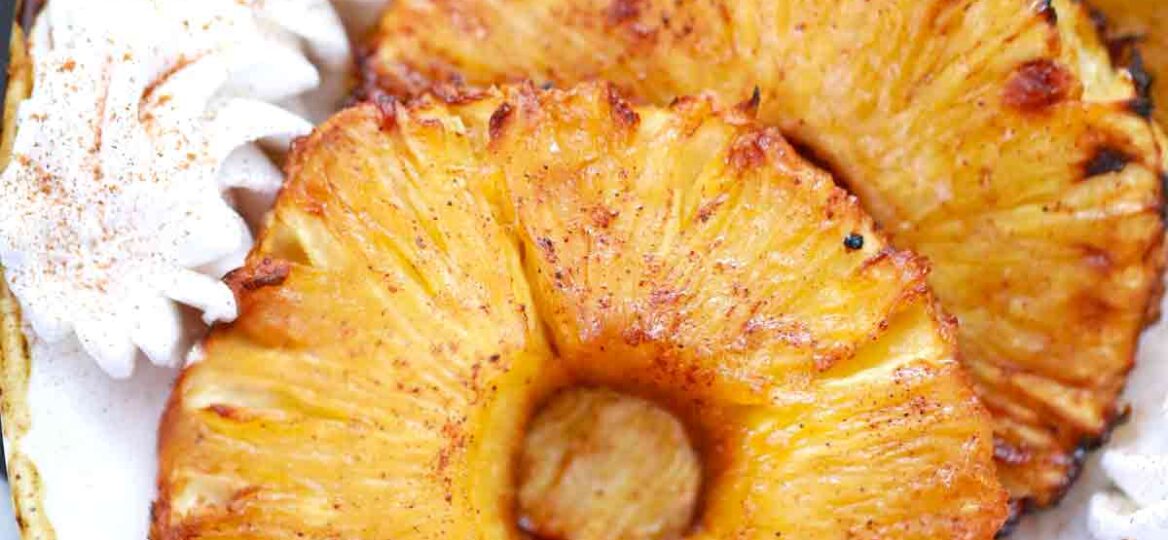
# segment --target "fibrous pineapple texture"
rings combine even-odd
[[[569,539],[584,539],[592,519],[538,496],[570,493],[572,482],[546,482],[539,471],[566,431],[590,436],[590,425],[561,424],[560,407],[613,411],[600,404],[557,405],[554,397],[582,389],[604,389],[654,404],[685,426],[684,437],[656,420],[646,447],[686,439],[700,460],[700,507],[684,529],[691,538],[991,538],[1005,517],[1005,493],[994,477],[990,425],[954,356],[950,323],[937,315],[921,259],[889,247],[854,200],[802,159],[774,129],[758,127],[740,108],[718,113],[710,98],[683,99],[669,108],[631,107],[610,86],[589,85],[568,92],[506,87],[457,104],[365,105],[341,112],[299,145],[291,158],[290,177],[256,251],[231,279],[240,293],[241,317],[206,340],[205,358],[183,373],[161,425],[159,484],[154,539],[365,538],[385,539],[519,538],[518,513]],[[671,451],[628,460],[627,476],[608,455],[572,451],[573,467],[614,478],[659,473],[681,490],[690,485],[687,458]],[[621,515],[627,531],[688,508],[620,487],[592,502],[595,516]],[[597,439],[625,448],[626,432]]]
[[[1047,505],[1058,499],[1078,472],[1084,449],[1102,440],[1119,415],[1116,405],[1162,271],[1162,151],[1140,93],[1141,79],[1113,66],[1084,6],[1071,0],[724,1],[618,0],[398,0],[385,13],[366,60],[367,92],[411,95],[430,90],[451,98],[471,87],[524,78],[560,85],[591,78],[610,79],[646,102],[667,103],[676,96],[709,90],[728,100],[744,99],[757,89],[760,120],[776,125],[854,191],[897,247],[915,250],[934,264],[930,282],[944,307],[958,318],[960,353],[995,420],[996,455],[1002,479],[1018,504]]]

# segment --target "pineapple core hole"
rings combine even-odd
[[[682,537],[691,527],[701,484],[702,464],[680,420],[652,402],[604,389],[584,388],[560,392],[537,412],[526,434],[519,460],[518,508],[519,528],[538,538],[562,540],[662,540]]]

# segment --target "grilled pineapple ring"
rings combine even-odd
[[[675,96],[711,90],[726,99],[740,100],[757,87],[761,97],[759,116],[811,150],[852,189],[897,246],[926,256],[934,266],[929,281],[945,309],[958,318],[960,353],[995,421],[996,451],[1002,479],[1018,503],[1049,504],[1059,499],[1079,469],[1084,447],[1099,443],[1118,417],[1116,402],[1162,276],[1163,145],[1147,117],[1148,104],[1130,73],[1114,68],[1082,3],[1075,0],[697,0],[395,0],[386,12],[365,67],[371,86],[411,95],[433,86],[452,95],[448,84],[482,85],[522,78],[565,84],[596,77],[614,81],[644,100],[666,104]]]
[[[682,420],[701,457],[704,506],[691,527],[694,538],[991,538],[1005,517],[1005,494],[993,476],[990,424],[953,358],[950,327],[935,311],[920,259],[888,247],[856,204],[823,173],[805,163],[775,131],[758,127],[737,109],[718,113],[707,99],[683,99],[668,109],[631,107],[603,85],[565,92],[507,89],[458,104],[364,105],[339,113],[296,147],[288,179],[259,246],[232,280],[240,294],[242,316],[206,339],[205,358],[184,372],[160,428],[160,487],[152,538],[515,538],[513,462],[532,412],[555,392],[574,387],[604,387],[652,401]]]

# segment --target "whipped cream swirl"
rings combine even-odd
[[[21,303],[25,320],[37,338],[51,342],[76,337],[86,353],[113,377],[129,377],[140,352],[158,365],[175,365],[184,353],[184,320],[179,304],[197,309],[207,323],[234,319],[237,309],[232,292],[219,278],[240,263],[253,242],[248,226],[237,210],[245,199],[262,208],[271,202],[283,178],[268,154],[285,152],[292,138],[308,133],[313,126],[307,118],[335,106],[338,88],[321,90],[322,78],[341,81],[351,61],[347,38],[328,0],[51,0],[40,17],[29,41],[35,76],[32,95],[19,107],[12,161],[0,177],[0,255],[10,287]]]
[[[1114,490],[1097,493],[1091,497],[1088,513],[1088,525],[1092,536],[1099,540],[1162,540],[1168,538],[1168,390],[1168,324],[1162,322],[1146,333],[1136,368],[1129,380],[1127,395],[1133,405],[1133,414],[1129,424],[1117,430],[1115,439],[1101,457],[1101,468],[1114,485]]]

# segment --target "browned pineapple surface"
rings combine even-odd
[[[743,100],[759,89],[759,116],[808,149],[854,191],[899,248],[910,248],[929,258],[934,268],[930,281],[943,305],[960,320],[960,353],[996,423],[996,450],[1001,476],[1016,501],[1044,505],[1057,499],[1077,472],[1084,448],[1103,438],[1117,416],[1117,402],[1162,268],[1162,152],[1130,74],[1113,67],[1083,6],[1070,0],[894,0],[699,1],[645,0],[398,0],[386,11],[364,67],[371,86],[406,96],[432,87],[451,98],[463,87],[528,77],[558,85],[589,78],[609,78],[648,102],[667,103],[675,97],[709,89],[727,100]]]
[[[607,399],[539,407],[553,396],[595,387],[653,404],[685,426],[684,438],[667,420],[645,423],[644,448],[689,444],[700,459],[700,506],[681,528],[692,538],[990,539],[1005,517],[1005,494],[994,477],[989,421],[954,358],[950,324],[937,316],[920,259],[887,246],[853,199],[805,161],[773,129],[761,128],[739,111],[716,112],[709,99],[683,99],[669,108],[632,107],[603,85],[565,91],[508,88],[457,104],[365,105],[339,113],[298,146],[291,159],[290,177],[259,246],[232,280],[240,293],[242,316],[207,338],[204,359],[184,372],[161,424],[159,495],[152,528],[155,540],[323,538],[414,539],[519,538],[519,526],[581,540],[607,522],[612,530],[677,531],[677,522],[660,518],[690,511],[670,493],[640,492],[622,483],[657,474],[647,485],[691,486],[693,462],[682,449],[629,458],[625,466],[591,447],[564,450],[565,469],[604,472],[594,485],[613,487],[610,496],[564,505],[585,483],[544,477],[540,467],[567,434],[624,449],[631,433],[597,434],[597,426],[628,424],[599,415],[582,424],[569,422],[575,412],[644,415],[610,410]]]

